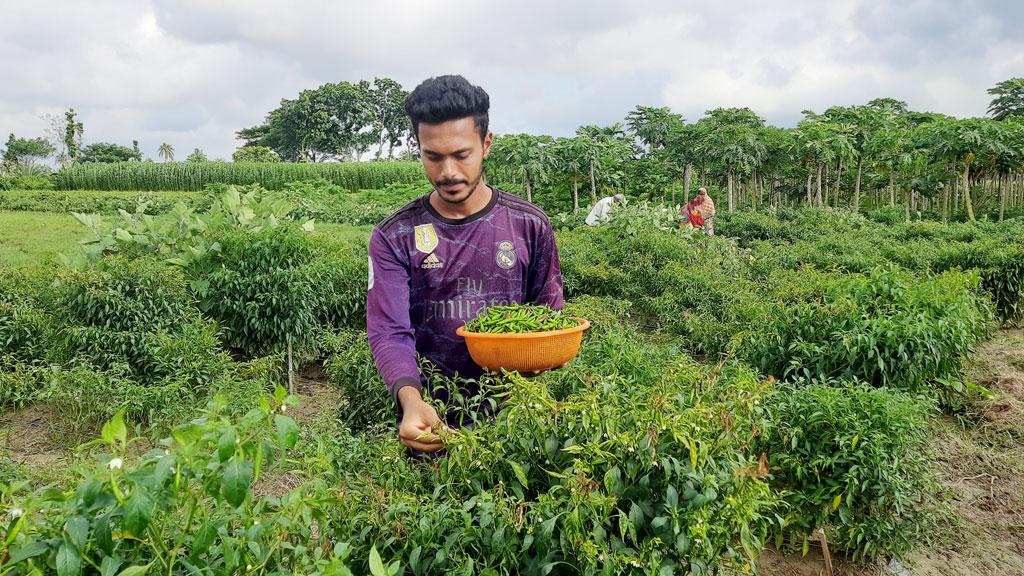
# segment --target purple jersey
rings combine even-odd
[[[543,210],[523,199],[492,187],[491,200],[482,211],[460,220],[445,219],[428,203],[429,194],[413,201],[376,226],[370,237],[367,312],[368,338],[378,370],[395,399],[400,388],[409,384],[418,388],[427,382],[418,369],[416,353],[434,363],[442,374],[476,378],[482,373],[469,355],[464,339],[456,335],[456,329],[488,307],[513,303],[539,303],[561,310],[563,302],[563,287],[556,244],[551,226]]]

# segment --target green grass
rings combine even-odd
[[[50,213],[20,211],[16,212],[0,211],[0,265],[23,266],[44,262],[53,262],[58,260],[59,254],[71,254],[76,252],[79,239],[85,236],[85,230],[71,215]]]
[[[38,263],[57,262],[60,254],[73,255],[78,253],[78,240],[86,236],[86,230],[70,215],[53,213],[21,211],[0,211],[0,266],[24,266]],[[366,242],[373,227],[368,225],[356,226],[341,224],[317,223],[315,234],[321,237]],[[115,218],[107,218],[107,222],[114,222]]]
[[[373,225],[361,225],[357,226],[346,224],[324,223],[316,222],[314,234],[319,237],[328,238],[345,241],[355,241],[368,242],[370,234],[373,228]]]

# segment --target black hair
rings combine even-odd
[[[420,123],[434,124],[472,116],[482,140],[487,136],[489,120],[489,96],[482,88],[473,85],[460,75],[445,75],[424,80],[405,98],[405,110],[412,122],[413,134],[418,139],[418,128]]]

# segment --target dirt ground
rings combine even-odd
[[[975,575],[998,576],[1024,576],[1024,434],[1024,329],[1002,330],[993,340],[980,347],[968,373],[971,380],[990,389],[995,395],[974,410],[965,428],[949,417],[937,423],[933,447],[948,502],[960,520],[938,546],[919,551],[909,561],[912,575],[960,576]]]
[[[61,467],[67,455],[66,450],[53,435],[51,424],[57,417],[48,408],[41,406],[30,406],[8,413],[0,414],[0,453],[15,464],[34,470]]]

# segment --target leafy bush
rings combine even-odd
[[[17,409],[30,403],[39,395],[44,383],[44,374],[38,367],[19,363],[17,359],[9,356],[0,355],[0,409]]]
[[[21,175],[0,175],[0,191],[7,190],[51,190],[55,187],[53,181],[48,175],[26,174]]]
[[[46,357],[54,339],[55,321],[48,313],[25,302],[5,302],[0,294],[0,355],[5,355],[17,361],[31,364],[42,362]]]
[[[495,423],[466,428],[447,438],[446,457],[421,464],[419,481],[405,460],[393,452],[367,454],[361,443],[346,439],[334,460],[344,464],[327,483],[346,487],[331,522],[334,538],[352,543],[355,557],[363,558],[373,543],[389,556],[401,558],[413,574],[431,574],[472,568],[503,573],[579,572],[584,574],[669,571],[704,574],[727,567],[750,573],[768,527],[774,500],[761,476],[749,441],[764,424],[759,400],[767,386],[747,370],[731,364],[712,374],[678,357],[655,381],[632,385],[618,376],[597,376],[561,402],[551,397],[543,380],[516,378],[484,385],[495,386],[503,407]],[[386,498],[374,498],[384,488]]]
[[[356,225],[375,225],[411,201],[430,192],[430,186],[411,184],[389,184],[381,190],[363,190],[352,192],[321,179],[316,181],[294,182],[285,185],[280,194],[294,206],[295,217],[301,219],[314,219],[319,222],[342,223]]]
[[[903,223],[907,221],[906,208],[894,206],[888,207],[881,207],[867,213],[866,217],[871,220],[880,224],[891,225]]]
[[[0,210],[22,211],[35,211],[59,213],[77,212],[82,213],[116,213],[120,210],[134,212],[140,203],[146,203],[147,212],[156,214],[170,211],[179,202],[190,203],[197,195],[192,192],[144,192],[92,191],[78,190],[73,192],[48,190],[42,191],[33,191],[19,188],[6,192],[0,192]]]
[[[365,333],[360,331],[344,330],[328,336],[324,348],[329,356],[324,366],[331,384],[339,388],[344,403],[338,416],[339,421],[353,433],[358,433],[395,425],[396,406],[377,370]]]
[[[934,497],[936,487],[929,466],[927,424],[929,405],[901,392],[851,385],[837,386],[784,387],[771,397],[770,403],[774,424],[758,442],[768,454],[772,486],[781,492],[786,508],[784,526],[774,529],[777,540],[806,544],[818,527],[825,529],[831,547],[851,554],[855,559],[902,556],[935,533],[938,509]]]
[[[301,489],[280,498],[254,498],[251,487],[297,440],[298,425],[280,412],[284,404],[295,402],[280,389],[271,401],[262,400],[261,407],[234,421],[225,414],[223,403],[215,404],[202,417],[177,428],[157,446],[133,461],[126,423],[119,412],[103,429],[102,445],[107,451],[96,465],[85,470],[76,489],[65,492],[57,490],[16,498],[10,486],[0,486],[0,505],[5,510],[17,510],[7,542],[5,564],[22,574],[42,571],[66,574],[81,573],[86,566],[98,567],[101,573],[140,574],[152,569],[172,575],[199,571],[229,574],[255,569],[272,573],[315,573],[352,574],[345,565],[350,548],[329,541],[328,491],[311,492]],[[373,574],[395,574],[397,565],[390,570],[373,567]],[[374,548],[370,553],[376,563],[382,564]]]
[[[917,279],[907,273],[877,268],[865,275],[845,275],[805,272],[774,275],[769,284],[776,287],[777,305],[765,309],[765,315],[735,345],[737,355],[765,373],[788,379],[796,378],[819,382],[838,379],[863,381],[878,386],[891,386],[917,393],[930,391],[937,381],[958,375],[974,344],[990,332],[990,311],[971,294],[979,281],[976,275],[952,272],[928,279]],[[961,390],[945,389],[938,392],[947,398]]]
[[[204,259],[196,261],[190,272],[195,278],[201,309],[220,324],[225,342],[230,347],[240,349],[250,356],[284,350],[289,342],[296,347],[302,347],[313,337],[317,322],[317,301],[309,268],[314,252],[305,232],[287,225],[256,231],[225,231],[218,236],[219,250],[209,252]]]
[[[214,326],[200,316],[181,273],[148,260],[109,259],[83,270],[69,270],[40,267],[11,271],[0,281],[0,354],[23,365],[19,370],[31,365],[70,369],[81,366],[88,370],[113,371],[122,381],[130,377],[133,387],[152,387],[181,386],[188,390],[201,389],[223,375],[229,361],[218,343]],[[112,413],[102,413],[98,418],[108,418]]]

